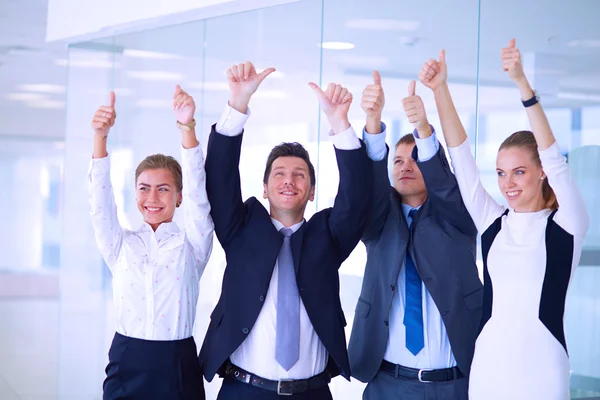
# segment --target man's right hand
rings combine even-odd
[[[98,109],[94,115],[91,126],[94,130],[95,134],[104,138],[108,135],[110,128],[114,125],[116,117],[115,107],[115,93],[111,90],[109,98],[109,106],[102,106]]]
[[[255,93],[262,81],[270,74],[275,71],[275,68],[268,68],[258,74],[254,66],[250,61],[242,64],[234,65],[227,71],[227,75],[230,92],[229,106],[244,114],[246,113],[251,96]]]

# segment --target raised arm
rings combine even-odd
[[[465,234],[475,239],[478,234],[472,219],[463,202],[456,178],[450,169],[444,150],[439,144],[433,127],[429,124],[423,102],[420,96],[416,95],[416,81],[410,81],[408,91],[408,96],[401,101],[407,117],[415,129],[414,133],[416,145],[413,156],[419,167],[425,183],[428,197],[439,213],[449,222]]]
[[[420,72],[419,79],[423,84],[433,90],[443,132],[448,148],[462,199],[478,231],[483,232],[505,210],[502,206],[496,203],[493,199],[485,190],[480,182],[479,171],[471,151],[465,130],[461,122],[450,94],[447,82],[447,68],[444,50],[441,50],[439,61],[431,59],[426,62]]]
[[[370,164],[365,150],[349,122],[348,112],[352,99],[352,94],[345,88],[340,85],[330,84],[324,93],[316,84],[310,83],[318,98],[322,110],[327,117],[332,129],[331,134],[336,150],[336,156],[338,163],[340,181],[334,205],[329,214],[329,229],[337,245],[341,260],[345,260],[355,247],[360,239],[366,223],[371,197],[371,186],[369,182],[370,172]]]
[[[378,71],[373,71],[373,83],[366,86],[362,94],[361,107],[366,112],[366,124],[362,134],[368,156],[371,161],[371,178],[373,194],[367,222],[361,240],[366,243],[378,237],[383,228],[389,211],[391,188],[388,173],[388,148],[385,141],[386,133],[386,125],[381,121],[382,112],[385,102],[385,97],[381,82],[381,77]]]
[[[258,74],[251,62],[232,66],[227,72],[227,76],[230,93],[230,100],[219,122],[213,126],[209,139],[205,166],[206,174],[206,187],[209,200],[212,208],[211,213],[214,222],[215,232],[224,248],[234,236],[243,223],[245,212],[241,194],[239,167],[243,128],[249,114],[248,106],[252,96],[260,84],[270,73],[274,72],[275,68],[269,68]]]
[[[109,105],[100,107],[95,113],[91,124],[94,131],[93,157],[91,161],[88,176],[88,184],[91,220],[98,248],[106,263],[111,270],[118,257],[122,245],[123,231],[118,220],[117,211],[110,176],[110,162],[107,150],[107,139],[110,128],[114,125],[116,117],[115,106],[115,94],[111,91]]]
[[[501,57],[503,69],[507,72],[519,90],[538,148],[543,169],[558,201],[559,209],[554,218],[560,225],[572,234],[585,235],[589,226],[589,218],[584,201],[565,158],[560,152],[548,120],[540,102],[538,102],[536,94],[530,85],[524,73],[520,52],[516,45],[516,40],[512,39],[508,46],[501,50]]]
[[[213,223],[210,214],[210,205],[207,197],[205,184],[206,176],[204,168],[204,157],[195,133],[195,103],[192,97],[177,85],[174,92],[173,107],[176,120],[181,133],[182,146],[181,153],[183,181],[182,198],[182,204],[185,217],[184,222],[186,237],[192,246],[199,271],[199,275],[201,275],[209,259],[213,244]]]

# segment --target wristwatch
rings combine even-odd
[[[177,127],[183,131],[189,132],[190,130],[196,126],[196,122],[195,119],[191,122],[187,124],[180,123],[178,120],[176,123]]]
[[[522,103],[525,108],[530,107],[538,103],[539,102],[539,98],[536,91],[534,90],[533,89],[533,94],[534,94],[533,98],[532,98],[528,100],[522,100]]]

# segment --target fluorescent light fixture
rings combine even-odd
[[[353,43],[345,42],[324,42],[320,45],[323,49],[334,50],[349,50],[355,48],[355,46]]]
[[[577,47],[596,48],[600,48],[600,40],[588,39],[582,39],[580,40],[573,40],[567,43],[568,48],[569,47]]]
[[[596,95],[583,93],[565,92],[559,92],[557,95],[558,98],[565,99],[580,100],[585,101],[600,102],[600,95]]]
[[[61,85],[47,84],[17,84],[17,89],[22,91],[29,92],[33,92],[53,94],[62,94],[66,92],[66,87]]]
[[[287,97],[286,93],[282,91],[278,90],[261,90],[263,91],[258,91],[252,96],[256,98],[271,99],[283,99]]]
[[[135,103],[136,106],[142,108],[162,109],[167,110],[172,110],[173,105],[172,101],[161,99],[154,99],[148,98],[146,99],[142,99]]]
[[[229,87],[227,82],[217,82],[209,81],[207,82],[189,82],[188,85],[190,88],[197,89],[203,89],[207,91],[229,91]]]
[[[6,95],[7,99],[15,101],[40,101],[47,100],[47,95],[38,93],[10,93]]]
[[[149,81],[179,81],[183,80],[184,76],[182,74],[165,71],[128,71],[126,75],[131,78]]]
[[[118,68],[118,63],[114,62],[110,60],[96,59],[73,59],[69,60],[65,59],[55,59],[55,65],[59,66],[77,68],[92,68],[107,69]]]
[[[375,69],[384,69],[390,67],[390,62],[387,57],[369,56],[359,56],[351,55],[351,53],[347,53],[337,57],[337,61],[345,66],[366,68]]]
[[[126,49],[122,52],[124,56],[135,58],[150,59],[158,59],[165,60],[182,59],[183,57],[176,54],[157,52],[142,50],[130,49]]]
[[[128,88],[114,88],[116,89],[112,89],[115,93],[117,97],[124,96],[129,96],[133,95],[133,90],[132,90]],[[108,89],[93,89],[88,92],[89,94],[94,95],[101,95],[108,96],[109,93],[111,89],[106,88]]]
[[[390,19],[354,19],[346,21],[346,28],[358,29],[375,30],[398,31],[416,31],[420,26],[421,22],[419,21],[400,20]]]
[[[57,109],[61,109],[65,108],[65,102],[63,101],[51,100],[39,100],[35,101],[27,102],[26,105],[31,108],[36,108]]]

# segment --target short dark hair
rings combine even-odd
[[[398,141],[395,146],[395,149],[397,149],[399,145],[404,144],[408,144],[413,145],[417,142],[415,142],[414,134],[413,136],[412,132],[401,137]]]
[[[311,185],[314,188],[316,184],[316,179],[315,170],[313,164],[311,163],[308,151],[300,144],[296,142],[291,143],[282,143],[274,147],[271,151],[268,157],[264,174],[263,183],[267,184],[269,176],[271,172],[274,161],[280,157],[298,157],[305,161],[308,166]]]

